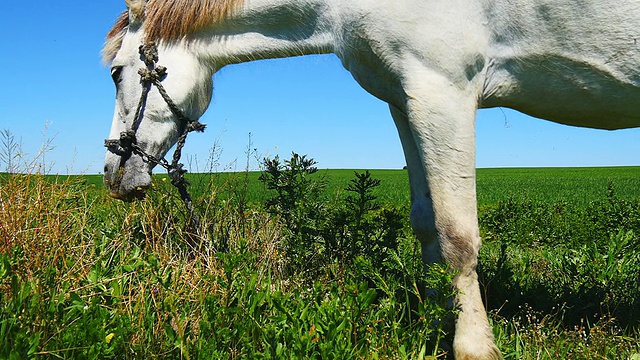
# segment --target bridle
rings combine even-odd
[[[140,81],[142,85],[142,92],[137,107],[131,129],[120,133],[120,139],[106,139],[103,144],[109,151],[121,157],[121,168],[133,153],[139,155],[144,161],[153,165],[159,165],[167,170],[171,182],[178,190],[183,201],[195,221],[199,224],[199,220],[193,209],[192,200],[187,190],[189,183],[183,175],[187,172],[180,161],[181,153],[186,141],[187,135],[193,131],[203,132],[206,126],[198,121],[188,118],[168,95],[161,82],[166,76],[166,66],[156,66],[158,59],[158,51],[155,42],[149,42],[139,47],[140,56],[146,66],[139,69]],[[137,143],[136,134],[142,120],[147,98],[152,85],[156,86],[160,94],[177,120],[185,124],[185,128],[177,141],[177,145],[170,164],[165,158],[157,158],[143,150]]]

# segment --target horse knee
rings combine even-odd
[[[477,263],[477,257],[481,242],[476,218],[468,219],[464,216],[456,216],[456,212],[447,212],[442,209],[436,217],[431,199],[427,199],[413,202],[410,217],[412,227],[416,236],[421,243],[425,262],[436,262],[442,259],[455,269],[460,270],[474,270]]]
[[[478,253],[481,245],[481,240],[477,228],[477,224],[469,226],[461,223],[451,223],[443,227],[439,232],[440,244],[442,256],[447,263],[453,268],[462,271],[475,271]]]

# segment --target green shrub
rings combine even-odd
[[[615,319],[623,326],[637,327],[640,320],[640,254],[630,246],[635,240],[634,232],[628,231],[612,235],[606,245],[599,246],[592,242],[573,247],[558,245],[538,244],[532,247],[520,247],[513,245],[487,243],[482,249],[478,268],[485,293],[492,294],[486,300],[490,309],[500,309],[502,316],[515,316],[526,305],[538,311],[549,313],[562,306],[564,310],[564,321],[572,327],[582,319],[594,319],[603,314],[607,314]]]
[[[545,202],[525,198],[521,199],[511,197],[492,206],[484,208],[478,217],[485,241],[497,241],[507,244],[532,246],[538,244],[547,244],[553,246],[565,246],[572,247],[587,243],[594,243],[601,249],[608,246],[610,237],[616,235],[621,231],[633,231],[634,235],[631,242],[640,247],[640,200],[631,201],[616,198],[611,182],[606,191],[606,196],[582,206],[567,202]]]

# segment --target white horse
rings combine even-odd
[[[477,256],[481,243],[477,220],[475,180],[475,113],[478,108],[504,106],[559,123],[603,129],[640,127],[640,4],[637,0],[392,0],[127,0],[127,9],[110,32],[103,53],[118,89],[110,139],[118,139],[122,133],[135,127],[138,151],[107,152],[104,171],[105,181],[113,196],[127,200],[140,195],[151,183],[151,167],[144,153],[161,159],[185,129],[184,118],[198,119],[210,103],[213,73],[226,65],[260,59],[334,52],[364,90],[387,102],[399,133],[409,171],[412,204],[410,218],[413,229],[422,244],[424,262],[445,261],[458,273],[453,283],[459,292],[455,300],[459,309],[453,346],[456,359],[492,359],[501,358],[481,300],[476,272]],[[142,101],[139,68],[153,69],[155,65],[144,64],[137,48],[151,41],[157,42],[160,62],[168,71],[159,80],[184,116],[177,116],[154,87]]]

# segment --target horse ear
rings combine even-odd
[[[144,18],[145,8],[146,4],[146,0],[124,0],[129,10],[130,23],[141,23]]]

